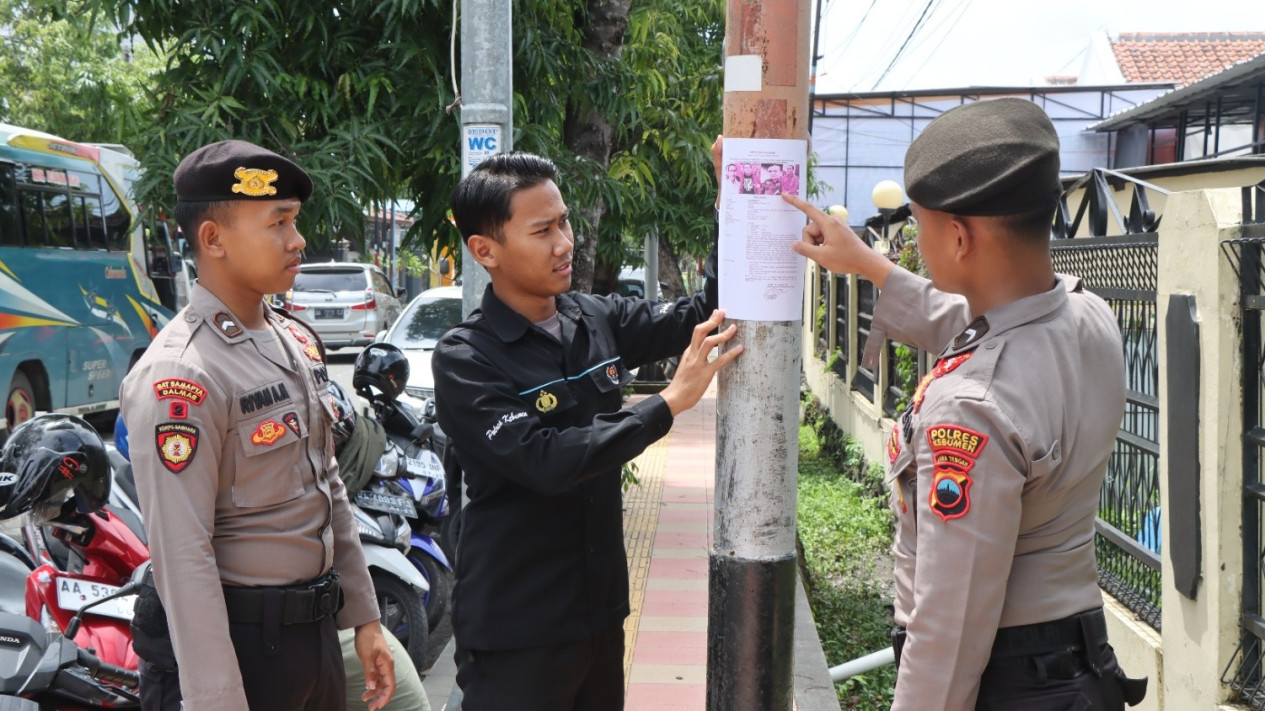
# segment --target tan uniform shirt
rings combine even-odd
[[[1059,619],[1101,605],[1094,555],[1094,521],[1105,471],[1123,415],[1125,382],[1121,336],[1112,311],[1099,297],[1082,290],[1079,279],[1062,276],[1052,290],[1003,305],[970,322],[965,300],[934,290],[928,281],[897,268],[889,276],[875,312],[875,326],[893,339],[941,354],[934,371],[924,379],[888,440],[889,476],[896,522],[895,616],[907,630],[893,710],[973,710],[997,628]]]
[[[268,310],[268,332],[246,332],[222,303],[202,286],[194,286],[189,304],[165,327],[122,384],[120,400],[152,555],[157,589],[167,611],[186,711],[247,708],[235,651],[230,638],[222,586],[282,586],[312,580],[334,566],[340,574],[347,601],[337,620],[341,629],[376,620],[379,613],[353,518],[333,455],[326,368],[309,332]]]

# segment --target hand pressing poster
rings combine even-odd
[[[783,191],[803,198],[806,184],[807,142],[803,140],[726,138],[723,143],[719,251],[719,301],[728,318],[745,320],[792,321],[802,319],[805,259],[790,249],[790,243],[800,238],[805,222],[804,214],[780,198]]]

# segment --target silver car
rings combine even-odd
[[[462,286],[449,286],[428,289],[412,300],[394,326],[381,340],[400,348],[408,358],[410,371],[404,394],[401,398],[420,411],[426,400],[434,398],[434,384],[431,366],[431,356],[438,341],[443,334],[462,321]]]
[[[377,334],[389,328],[396,320],[402,309],[399,297],[404,292],[393,288],[382,270],[371,264],[330,262],[302,264],[292,290],[287,293],[284,306],[296,316],[312,326],[330,350],[346,346],[362,346],[371,343]]]

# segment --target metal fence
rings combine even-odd
[[[1243,460],[1242,536],[1243,576],[1240,643],[1222,675],[1222,682],[1230,686],[1252,709],[1265,709],[1265,618],[1261,615],[1265,608],[1263,560],[1265,556],[1265,447],[1265,284],[1265,189],[1265,184],[1243,188],[1244,224],[1242,237],[1222,244],[1223,251],[1238,275],[1242,331]]]
[[[1115,313],[1122,335],[1126,373],[1126,408],[1100,496],[1096,543],[1100,586],[1156,629],[1161,627],[1160,496],[1159,473],[1159,378],[1156,318],[1156,283],[1158,264],[1158,236],[1154,232],[1116,237],[1097,237],[1055,240],[1051,248],[1056,271],[1081,277],[1086,288],[1105,299]]]

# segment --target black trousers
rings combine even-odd
[[[521,649],[484,651],[464,649],[457,643],[457,682],[462,692],[462,711],[621,711],[624,707],[624,630],[621,626],[595,636],[574,642]]]
[[[1116,675],[1119,668],[1111,645],[1101,646],[1098,653],[1103,665],[1101,677],[1092,671],[1084,651],[1062,651],[1041,655],[1005,657],[991,659],[982,676],[976,711],[1119,711],[1125,708],[1122,689]]]
[[[332,615],[315,622],[291,625],[230,624],[230,635],[234,645],[243,680],[245,695],[252,710],[282,709],[300,711],[345,711],[346,695],[345,690],[346,680],[336,623]],[[181,698],[178,673],[173,659],[142,660],[140,693],[142,711],[179,711]]]

